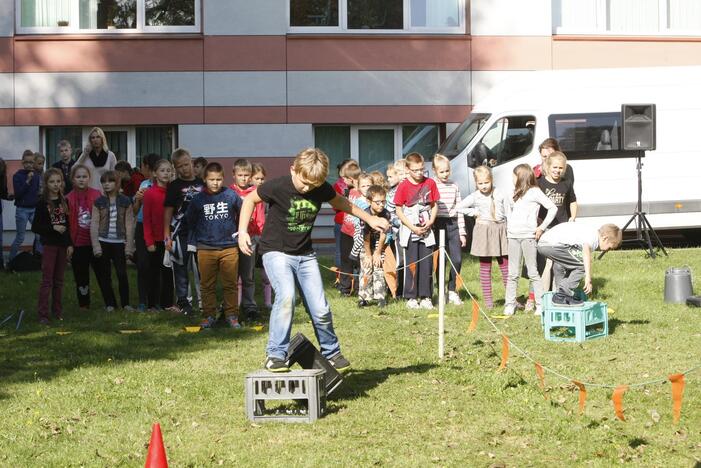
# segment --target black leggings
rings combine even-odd
[[[103,296],[105,306],[117,307],[116,299],[112,287],[111,266],[114,265],[118,281],[120,299],[122,307],[129,305],[129,286],[126,268],[126,264],[125,247],[124,243],[111,243],[100,241],[103,255],[99,258],[100,272],[98,279]]]
[[[139,222],[136,224],[135,235],[136,260],[137,270],[137,284],[139,300],[139,304],[148,304],[148,288],[150,272],[150,258],[145,243],[143,231],[143,223]]]
[[[91,245],[74,247],[74,252],[71,261],[73,273],[75,281],[76,291],[79,306],[86,308],[90,306],[90,267],[92,267],[94,273],[99,283],[100,267],[100,259],[94,257]],[[104,297],[103,285],[98,284]]]
[[[166,308],[171,307],[174,303],[173,298],[174,292],[173,273],[172,268],[164,267],[163,261],[165,250],[164,242],[155,242],[156,252],[149,252],[149,261],[150,263],[148,281],[148,307],[153,308],[157,307]]]

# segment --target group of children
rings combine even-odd
[[[153,153],[142,157],[140,171],[135,171],[124,161],[117,162],[112,170],[103,170],[99,176],[99,190],[92,187],[93,172],[90,166],[72,161],[70,143],[62,140],[58,146],[61,161],[45,171],[38,165],[35,153],[26,151],[22,159],[23,168],[13,176],[14,199],[17,213],[17,237],[10,252],[10,262],[17,255],[28,221],[42,248],[41,263],[42,277],[39,293],[38,313],[41,324],[48,324],[51,316],[60,321],[63,315],[62,298],[64,271],[69,260],[72,265],[79,308],[90,308],[90,268],[94,273],[107,311],[111,312],[119,306],[126,311],[168,310],[194,316],[194,302],[204,313],[203,327],[211,327],[217,314],[216,291],[216,262],[212,263],[212,252],[237,246],[236,231],[241,199],[265,181],[265,167],[242,159],[236,161],[233,170],[234,184],[229,188],[223,187],[223,168],[202,158],[193,159],[186,149],[176,149],[169,161]],[[227,276],[233,275],[234,284],[225,289],[223,309],[229,326],[239,328],[239,302],[247,320],[258,320],[258,308],[254,298],[254,282],[255,258],[240,258],[236,255],[232,262],[225,260]],[[131,305],[127,260],[137,263],[138,306]],[[261,204],[251,221],[249,233],[259,237],[265,223],[265,209]],[[271,288],[264,271],[262,275],[265,306],[271,307]],[[117,275],[118,300],[112,286],[112,267]],[[0,192],[3,199],[12,199],[3,183]],[[203,203],[220,191],[226,193],[210,203]],[[194,211],[203,207],[205,215],[198,218]],[[229,218],[227,226],[216,226],[225,218]]]
[[[393,227],[391,232],[379,234],[364,228],[361,222],[349,214],[338,213],[335,217],[337,286],[343,296],[354,295],[357,284],[358,306],[363,307],[374,299],[380,308],[386,305],[387,285],[392,294],[406,299],[406,307],[432,309],[433,253],[437,247],[439,232],[445,231],[445,247],[451,264],[447,288],[448,302],[457,305],[462,304],[456,280],[461,268],[462,249],[468,245],[464,214],[474,218],[470,253],[479,259],[479,278],[485,305],[491,310],[494,306],[491,277],[491,265],[496,258],[506,291],[503,315],[512,316],[517,309],[525,309],[538,315],[542,313],[541,298],[545,290],[551,290],[550,269],[554,271],[555,303],[577,305],[573,290],[584,276],[586,293],[591,291],[591,250],[617,248],[621,241],[621,231],[614,225],[606,225],[595,231],[583,224],[574,224],[577,213],[574,176],[555,139],[547,139],[540,146],[542,164],[532,167],[524,163],[515,167],[513,173],[514,192],[496,189],[489,166],[479,166],[473,172],[476,190],[462,200],[458,187],[451,179],[450,161],[438,153],[432,160],[433,178],[427,178],[423,156],[412,152],[406,158],[388,166],[386,179],[380,174],[362,172],[356,161],[348,159],[339,165],[339,178],[333,188],[373,215],[387,218]],[[516,296],[522,261],[532,288],[525,305],[518,302]]]

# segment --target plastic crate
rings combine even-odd
[[[608,336],[608,321],[607,304],[602,302],[586,301],[581,306],[563,306],[552,303],[553,292],[548,292],[543,295],[543,324],[545,338],[550,341],[581,342]]]
[[[306,422],[311,423],[324,415],[326,406],[326,389],[324,379],[324,371],[319,369],[306,369],[280,373],[274,373],[264,370],[254,372],[246,375],[245,394],[245,405],[248,419],[255,422],[277,421],[284,422]],[[277,408],[266,408],[266,401],[278,404]]]

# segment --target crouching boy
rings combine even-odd
[[[188,251],[196,251],[200,272],[203,320],[200,326],[204,329],[212,328],[216,320],[217,310],[217,298],[216,294],[217,276],[221,277],[224,300],[224,312],[228,326],[232,328],[241,328],[238,319],[238,302],[237,285],[239,258],[239,250],[237,246],[238,219],[242,200],[234,191],[224,186],[224,172],[220,163],[212,162],[207,165],[204,171],[205,179],[205,189],[194,197],[187,208],[185,216],[189,228]]]
[[[621,245],[622,237],[622,231],[615,224],[606,224],[598,229],[581,223],[567,222],[558,225],[548,230],[541,236],[537,248],[538,253],[553,261],[554,280],[558,291],[553,295],[552,302],[559,305],[581,305],[582,301],[574,297],[574,290],[579,284],[580,280],[584,278],[584,292],[588,294],[592,292],[592,251],[598,250],[605,251],[616,249]]]
[[[337,370],[350,368],[350,363],[341,353],[340,345],[333,326],[332,314],[324,293],[324,289],[315,253],[312,248],[311,232],[322,203],[327,202],[334,208],[358,217],[376,230],[385,231],[390,227],[386,220],[372,216],[351,203],[344,197],[336,193],[330,184],[326,183],[329,162],[327,157],[320,149],[308,148],[297,155],[290,169],[290,175],[278,178],[259,186],[244,199],[239,222],[239,248],[244,255],[251,255],[251,242],[247,229],[255,204],[262,202],[268,203],[269,209],[259,245],[264,267],[275,293],[270,319],[265,368],[273,372],[288,371],[287,357],[295,304],[295,282],[299,285],[307,306],[322,353]]]

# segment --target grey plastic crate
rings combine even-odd
[[[324,415],[326,406],[326,391],[324,379],[324,371],[319,369],[305,369],[281,373],[274,373],[264,370],[260,370],[246,375],[245,402],[247,416],[249,420],[256,422],[276,421],[283,422],[306,422],[311,423]],[[266,409],[265,401],[286,401],[298,403],[298,409],[292,409],[273,411]]]

